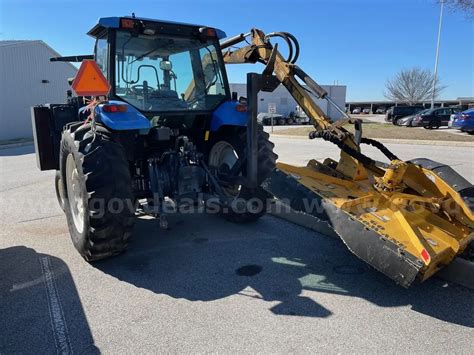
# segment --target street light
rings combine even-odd
[[[444,5],[444,0],[440,0],[440,13],[438,31],[437,44],[435,60],[434,75],[433,85],[432,89],[431,108],[434,108],[434,102],[436,94],[437,75],[438,69],[439,51],[442,26],[443,11]]]

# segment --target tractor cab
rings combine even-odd
[[[167,126],[173,125],[190,128],[194,117],[197,113],[204,114],[212,112],[222,103],[229,100],[230,94],[218,39],[225,37],[225,33],[217,29],[195,25],[160,21],[131,17],[111,17],[102,19],[87,33],[96,39],[94,58],[104,75],[111,85],[109,99],[124,101],[133,106],[150,119],[155,117],[162,120],[174,116],[180,116],[166,122]]]

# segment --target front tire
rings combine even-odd
[[[266,213],[269,194],[260,186],[270,175],[275,167],[278,156],[273,152],[274,144],[269,141],[269,134],[263,130],[262,126],[258,126],[258,168],[257,177],[259,185],[254,191],[244,186],[228,186],[223,190],[232,203],[221,207],[221,214],[228,220],[234,222],[248,222],[255,221]],[[246,130],[242,130],[235,135],[235,131],[227,131],[218,136],[209,153],[209,166],[220,171],[228,172],[234,165],[237,161],[246,155]],[[246,168],[245,163],[241,170],[245,174]]]
[[[129,166],[121,145],[113,141],[111,132],[102,127],[98,126],[95,135],[89,126],[72,125],[62,134],[60,162],[64,201],[64,205],[71,239],[76,249],[88,262],[116,255],[125,250],[133,228],[134,220],[133,198]]]
[[[424,127],[427,129],[439,129],[440,125],[440,123],[439,122],[435,122],[431,121],[427,124],[428,125]]]

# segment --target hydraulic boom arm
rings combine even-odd
[[[236,37],[231,38],[221,44],[221,48],[224,49],[243,41],[250,35],[252,43],[234,51],[229,50],[224,53],[224,60],[226,64],[254,63],[259,62],[267,66],[264,73],[271,75],[274,72],[279,81],[287,88],[298,104],[305,112],[308,116],[312,118],[317,129],[328,129],[332,122],[326,117],[324,113],[316,104],[311,97],[309,92],[297,81],[296,75],[307,84],[313,94],[320,98],[327,98],[327,92],[315,82],[301,69],[295,63],[299,50],[297,42],[291,34],[277,34],[280,36],[286,36],[292,58],[285,59],[278,50],[278,45],[272,46],[269,40],[274,34],[266,35],[261,31],[257,29],[253,29],[246,35],[242,34]],[[293,46],[296,46],[296,52],[293,57]]]
[[[226,64],[259,63],[266,65],[263,74],[270,75],[274,73],[276,77],[286,88],[298,104],[311,119],[316,130],[310,134],[310,138],[322,138],[338,145],[342,151],[338,167],[339,171],[350,178],[357,179],[366,177],[365,169],[378,176],[383,175],[384,171],[377,167],[375,162],[361,153],[359,146],[361,142],[373,145],[380,149],[390,160],[397,159],[381,143],[367,139],[362,139],[362,126],[360,120],[350,118],[330,97],[327,92],[299,67],[295,64],[299,54],[299,44],[294,36],[286,32],[276,32],[265,35],[260,29],[253,29],[249,32],[232,37],[222,42],[223,57]],[[329,104],[335,107],[345,118],[334,123],[328,118],[314,100],[312,96],[327,100]],[[278,50],[278,44],[272,45],[269,39],[273,37],[280,37],[288,44],[289,52],[288,58],[284,58]],[[344,124],[355,124],[355,135],[344,128]],[[249,45],[232,50],[231,47],[246,40]],[[300,83],[299,78],[306,86]]]

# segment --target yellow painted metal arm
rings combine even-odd
[[[345,129],[342,125],[355,122],[350,119],[341,120],[333,124],[314,100],[314,96],[327,99],[330,103],[335,105],[333,101],[327,96],[327,92],[314,81],[300,68],[294,64],[295,60],[285,59],[278,50],[278,44],[272,45],[268,39],[269,35],[265,35],[261,30],[253,29],[246,35],[240,35],[229,39],[220,44],[223,50],[242,41],[247,37],[250,37],[250,42],[247,46],[223,52],[223,59],[226,64],[253,63],[261,63],[267,66],[263,73],[269,75],[273,73],[295,100],[296,102],[311,120],[316,130],[320,132],[327,132],[353,151],[360,152],[360,148],[353,134]],[[338,170],[349,178],[357,180],[367,177],[364,167],[376,174],[381,174],[380,170],[372,164],[363,164],[342,150]],[[302,85],[298,79],[304,82],[308,88]]]
[[[294,74],[295,65],[286,61],[278,50],[277,46],[274,47],[270,42],[265,39],[265,34],[260,30],[256,29],[252,29],[250,33],[251,39],[251,44],[232,51],[230,49],[223,53],[224,63],[229,64],[254,63],[259,62],[268,66],[274,50],[274,61],[272,70],[277,78],[282,83],[305,113],[311,118],[316,129],[321,130],[328,129],[332,122],[315,102],[308,91],[299,83]]]

